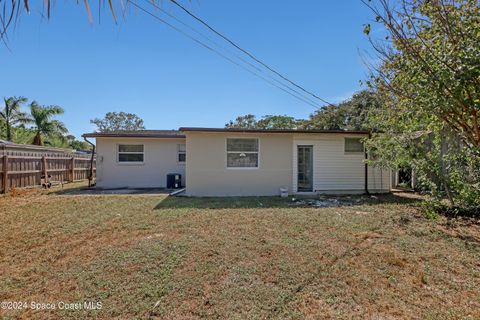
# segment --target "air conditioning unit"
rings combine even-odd
[[[181,179],[181,174],[173,173],[169,173],[171,174],[167,174],[167,189],[178,189],[182,188]]]

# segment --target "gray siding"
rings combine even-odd
[[[339,134],[318,134],[313,137],[310,135],[298,135],[294,137],[293,151],[293,169],[294,173],[293,186],[293,190],[297,190],[296,173],[297,175],[297,145],[313,145],[314,151],[314,190],[320,192],[324,191],[328,192],[335,191],[354,191],[363,192],[365,181],[364,153],[344,153],[344,141],[345,135]],[[385,171],[375,168],[369,167],[369,189],[373,192],[388,192],[390,189],[390,178],[389,171]],[[360,135],[357,137],[365,137]]]

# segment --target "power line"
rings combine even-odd
[[[219,44],[215,41],[201,32],[187,24],[157,5],[153,2],[148,0],[143,0],[147,3],[162,12],[166,15],[200,36],[213,44],[219,48],[222,49],[231,54],[238,59],[252,68],[262,73],[265,72],[264,71],[250,62],[244,59],[240,56],[234,53],[230,50]],[[270,79],[287,89],[296,94],[315,105],[317,104],[317,102],[308,97],[303,93],[298,91],[279,80],[269,75],[265,75]],[[318,108],[319,106],[315,106]]]
[[[322,107],[313,103],[312,103],[304,98],[293,93],[288,91],[272,82],[268,79],[251,70],[240,64],[209,46],[197,39],[186,33],[182,30],[171,24],[163,19],[152,13],[136,3],[132,1],[128,0],[128,2],[147,14],[165,24],[176,31],[187,37],[198,44],[215,53],[230,62],[265,81],[270,84],[292,96],[299,100],[312,106],[316,108]]]
[[[252,54],[238,45],[227,37],[212,27],[207,23],[203,20],[192,13],[187,9],[175,0],[168,0],[177,6],[182,10],[213,32],[225,40],[233,46],[244,53],[257,62],[275,74],[306,93],[323,102],[329,105],[334,105],[310,91],[299,85],[271,67],[257,58]]]
[[[262,71],[260,69],[244,59],[243,58],[236,55],[226,48],[222,46],[201,32],[179,19],[162,8],[160,7],[154,2],[150,0],[144,0],[146,3],[152,6],[179,23],[212,43],[218,47],[223,49],[234,55],[239,59],[250,66],[258,71]]]

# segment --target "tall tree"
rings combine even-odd
[[[12,141],[12,131],[13,127],[19,124],[23,124],[27,123],[31,121],[27,114],[21,111],[21,106],[26,103],[28,99],[24,97],[10,97],[8,98],[4,98],[4,108],[0,112],[0,121],[3,122],[3,126],[5,129],[5,136],[8,141]]]
[[[89,121],[97,127],[96,131],[102,132],[121,131],[130,131],[145,130],[144,121],[140,117],[135,114],[122,112],[108,112],[103,119],[96,118]]]
[[[235,120],[231,120],[224,126],[227,128],[235,128],[252,129],[257,127],[257,120],[255,115],[251,114],[247,114],[242,116],[238,116]]]
[[[264,115],[257,123],[257,128],[268,129],[296,129],[302,124],[303,120],[298,120],[292,117],[285,115]]]
[[[63,123],[57,120],[53,119],[55,116],[63,114],[64,110],[59,106],[51,105],[53,106],[43,106],[39,105],[35,100],[30,105],[30,113],[33,120],[33,128],[35,132],[35,135],[33,139],[32,144],[37,145],[43,145],[43,138],[46,137],[62,136],[68,132],[68,131]]]
[[[480,148],[480,18],[480,6],[478,0],[446,0],[416,1],[400,0],[399,7],[391,7],[389,0],[379,0],[373,4],[369,1],[364,1],[375,13],[377,21],[385,26],[389,33],[387,46],[374,41],[370,41],[383,63],[376,70],[374,81],[383,90],[387,90],[394,97],[396,106],[408,105],[410,109],[432,115],[441,123],[457,133],[468,145]],[[364,31],[369,34],[369,27]]]
[[[374,129],[367,121],[370,113],[379,106],[378,98],[374,92],[370,90],[363,90],[356,93],[350,98],[336,105],[329,105],[311,114],[305,125],[306,128],[314,129],[333,130],[353,130]]]
[[[381,63],[377,66],[372,66],[372,75],[368,82],[378,93],[382,100],[382,107],[369,119],[382,130],[382,134],[375,135],[369,144],[370,149],[375,149],[379,161],[395,165],[400,161],[411,164],[424,182],[441,196],[444,190],[451,203],[480,203],[480,94],[480,6],[478,0],[444,0],[416,1],[400,0],[394,3],[387,0],[362,1],[373,11],[377,22],[385,28],[388,34],[385,40],[370,39]],[[366,25],[364,31],[368,35],[371,29],[370,25]]]
[[[304,120],[298,120],[292,117],[285,115],[267,115],[263,116],[260,120],[257,120],[256,116],[251,114],[247,114],[242,116],[237,117],[234,121],[230,121],[224,126],[227,128],[259,129],[294,129],[300,127],[303,123]]]

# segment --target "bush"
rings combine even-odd
[[[426,217],[429,219],[435,220],[441,215],[450,218],[471,218],[480,221],[480,206],[448,206],[443,203],[435,198],[429,198],[422,203],[422,208]]]
[[[444,211],[445,207],[441,202],[434,198],[429,198],[422,202],[422,208],[425,215],[428,219],[435,220],[438,218],[440,213]]]
[[[450,218],[462,217],[463,218],[472,218],[476,220],[480,220],[480,206],[470,207],[460,207],[456,206],[454,207],[447,207],[441,214],[446,216]]]

